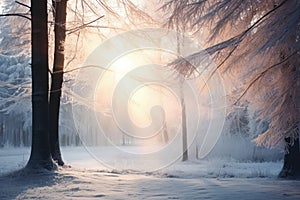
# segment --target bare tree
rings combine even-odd
[[[192,31],[196,34],[200,33],[204,36],[206,44],[206,51],[212,56],[217,68],[210,76],[211,78],[218,69],[224,77],[232,80],[231,86],[227,81],[232,90],[233,104],[246,99],[260,112],[260,117],[269,120],[269,129],[255,139],[257,144],[269,147],[279,146],[285,143],[286,151],[283,168],[280,174],[281,177],[294,176],[300,176],[299,127],[300,116],[299,105],[299,71],[300,61],[299,56],[300,44],[299,40],[300,29],[299,25],[300,17],[300,2],[295,0],[278,0],[270,1],[248,0],[230,0],[226,1],[202,0],[195,1],[187,0],[171,0],[164,4],[163,9],[171,10],[167,24],[170,28],[175,27],[179,24],[187,30]],[[178,70],[188,76],[195,71],[195,67],[201,62],[198,58],[204,51],[200,51],[183,59],[176,59],[172,64]]]

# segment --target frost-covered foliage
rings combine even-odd
[[[228,123],[230,124],[229,126],[229,130],[227,130],[227,133],[231,135],[240,135],[245,137],[249,137],[250,133],[249,132],[250,129],[249,124],[249,119],[250,121],[248,110],[248,106],[246,105],[247,106],[243,106],[235,107],[234,110],[230,113],[228,114],[227,119]]]
[[[283,153],[282,149],[275,148],[269,149],[261,146],[257,146],[253,139],[264,132],[268,129],[268,123],[264,120],[257,119],[256,112],[253,113],[248,110],[248,103],[242,105],[236,106],[231,110],[226,119],[224,126],[223,131],[215,146],[208,156],[208,158],[218,158],[228,158],[233,159],[239,161],[256,162],[277,161],[282,159]]]
[[[213,58],[218,70],[222,73],[230,96],[233,103],[247,99],[250,103],[249,108],[256,111],[256,117],[255,121],[265,121],[269,122],[268,129],[256,138],[257,143],[268,147],[275,146],[282,146],[284,138],[289,137],[296,139],[298,137],[300,116],[299,113],[299,88],[300,58],[299,54],[300,46],[299,36],[300,32],[300,11],[300,2],[295,0],[279,0],[271,1],[249,0],[241,0],[237,1],[233,0],[224,1],[218,0],[197,1],[191,0],[171,0],[164,4],[162,8],[171,11],[169,16],[167,25],[176,29],[193,31],[196,36],[201,33],[201,39],[205,41],[206,50]],[[178,59],[172,63],[180,72],[187,73],[194,69],[191,63],[197,66],[201,61],[198,59],[203,52],[199,52],[182,59]]]
[[[29,145],[29,138],[31,118],[30,109],[31,109],[30,98],[31,89],[30,86],[31,82],[30,78],[31,74],[30,65],[30,21],[20,17],[0,17],[0,28],[1,26],[0,35],[0,127],[1,125],[0,134],[1,137],[0,142],[0,147],[6,145],[12,144],[17,145]],[[28,11],[28,8],[25,8],[17,4],[13,1],[3,1],[2,13],[22,13]]]
[[[1,17],[0,20],[1,29],[0,32],[0,69],[1,91],[1,111],[9,112],[13,110],[24,108],[24,105],[19,105],[23,97],[28,93],[30,81],[30,77],[31,73],[30,68],[30,21],[19,17]],[[3,9],[3,13],[18,13],[23,10],[20,6],[13,2],[7,1]]]

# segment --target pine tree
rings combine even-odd
[[[299,98],[300,86],[300,59],[299,55],[300,45],[299,37],[300,31],[300,2],[296,0],[280,0],[270,1],[248,0],[230,0],[226,1],[218,0],[195,1],[187,0],[170,0],[162,8],[171,11],[167,24],[170,28],[176,27],[179,22],[186,30],[193,31],[195,35],[200,33],[206,45],[206,50],[212,57],[217,66],[215,70],[221,72],[224,79],[231,80],[226,82],[228,90],[241,91],[230,94],[235,96],[234,103],[246,99],[259,111],[261,118],[268,118],[269,128],[262,134],[255,141],[260,145],[269,146],[277,146],[285,142],[286,150],[285,163],[280,176],[285,177],[290,176],[295,177],[300,176],[300,164],[299,139],[300,103]],[[184,60],[180,59],[173,62],[175,68],[184,73],[188,74],[200,63],[198,59],[203,51],[187,56]]]

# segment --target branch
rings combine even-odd
[[[203,2],[207,2],[207,0],[201,0],[196,2],[190,3],[188,3],[187,6],[189,6],[205,3]]]
[[[231,45],[233,45],[233,48],[228,54],[215,69],[212,73],[208,79],[209,80],[220,67],[228,60],[238,47],[241,42],[242,42],[249,32],[259,25],[263,20],[277,9],[281,7],[283,4],[287,2],[287,0],[286,0],[276,7],[272,9],[266,13],[248,28],[241,33],[223,42],[221,42],[213,46],[199,52],[187,57],[188,58],[182,58],[186,60],[186,61],[190,61],[189,58],[189,57],[193,57],[197,55],[197,54],[202,55],[204,51],[205,52],[212,54],[226,48]],[[168,65],[175,65],[181,62],[179,61],[174,60],[171,64]]]
[[[287,2],[287,0],[286,0],[281,3],[281,4],[274,8],[269,11],[260,18],[252,25],[247,29],[239,36],[238,35],[239,39],[236,44],[232,50],[222,62],[216,67],[215,71],[217,71],[229,58],[232,55],[239,45],[244,39],[248,33],[262,22],[265,18],[276,10]],[[212,76],[215,72],[213,72]]]
[[[71,29],[66,31],[70,33],[67,34],[70,34],[80,30],[81,29],[82,29],[95,22],[104,17],[106,15],[103,15],[101,16],[96,19],[82,25]]]
[[[31,7],[25,4],[18,1],[15,1],[16,3],[28,8],[31,10]]]
[[[65,73],[69,73],[75,71],[88,68],[96,68],[111,72],[116,72],[113,70],[109,69],[105,67],[94,65],[89,65],[85,66],[76,68],[66,71],[62,72],[65,74]]]
[[[197,70],[195,69],[197,68],[188,62],[192,61],[195,57],[199,57],[207,54],[210,55],[211,55],[228,47],[237,43],[238,39],[240,39],[238,35],[234,37],[220,43],[214,45],[205,49],[190,55],[186,57],[185,58],[181,57],[175,60],[168,64],[168,66],[175,66],[176,69],[178,65],[182,66],[186,66],[184,67],[190,66],[190,67],[187,71]],[[191,74],[190,72],[189,74]]]
[[[203,55],[204,52],[210,52],[210,54],[214,53],[226,48],[230,45],[233,45],[233,48],[228,54],[221,62],[212,72],[209,76],[207,80],[208,82],[212,77],[231,56],[235,51],[238,47],[241,42],[245,39],[248,34],[252,30],[256,27],[260,25],[260,23],[264,21],[264,19],[287,2],[287,0],[285,0],[280,4],[266,13],[248,28],[240,34],[233,37],[228,40],[225,41],[217,44],[213,46],[199,52],[189,56],[185,58],[181,58],[180,60],[176,61],[176,60],[169,64],[168,65],[168,66],[173,65],[175,65],[175,70],[178,63],[179,65],[181,60],[182,61],[192,66],[189,70],[194,70],[197,68],[192,65],[188,59],[195,56],[196,55]],[[206,87],[206,83],[200,90],[200,93]],[[202,73],[197,71],[200,76]],[[192,74],[192,72],[191,72],[187,74]],[[271,66],[271,68],[273,67],[275,66]]]
[[[0,17],[13,16],[21,17],[26,19],[31,20],[31,19],[32,18],[25,16],[29,14],[23,13],[12,13],[14,14],[9,13],[7,14],[0,14]]]
[[[283,60],[278,63],[275,64],[262,71],[255,79],[253,79],[241,95],[235,102],[234,104],[235,104],[242,99],[242,98],[254,84],[254,83],[262,77],[265,73],[273,68],[274,68],[280,65],[285,62],[289,59],[296,54],[297,54],[297,51],[296,51],[290,55]]]

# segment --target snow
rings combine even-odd
[[[4,148],[0,149],[0,158],[1,162],[0,169],[0,199],[95,199],[210,199],[300,199],[300,181],[290,180],[281,180],[276,177],[282,166],[282,162],[242,162],[232,158],[218,157],[207,158],[203,160],[191,160],[187,162],[177,161],[166,167],[157,171],[147,172],[139,170],[133,167],[132,163],[142,163],[135,160],[131,160],[127,157],[123,159],[119,157],[119,162],[118,169],[112,169],[95,159],[85,147],[64,147],[62,150],[65,161],[72,167],[59,167],[58,171],[51,173],[43,173],[35,175],[25,176],[5,176],[6,173],[22,168],[26,164],[30,152],[30,148]],[[116,157],[112,157],[112,147],[98,147],[106,157],[116,161]]]

